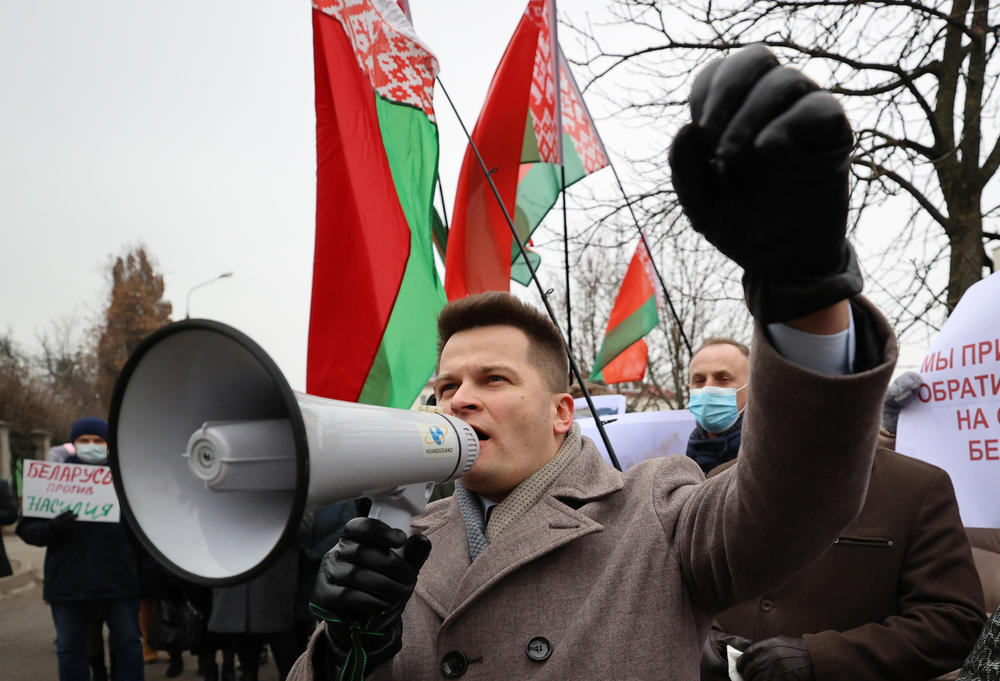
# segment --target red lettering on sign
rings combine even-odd
[[[984,440],[969,440],[969,448],[970,460],[977,461],[983,460],[1000,461],[1000,439],[988,439]]]

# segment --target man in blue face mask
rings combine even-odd
[[[713,337],[705,340],[693,356],[689,369],[690,398],[688,408],[695,417],[697,425],[690,435],[686,454],[697,462],[705,474],[717,466],[735,458],[740,447],[743,412],[747,402],[750,366],[748,346],[729,338]]]

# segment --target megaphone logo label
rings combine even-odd
[[[448,430],[446,426],[430,426],[427,434],[423,442],[428,445],[436,445],[440,446],[443,442]]]
[[[423,424],[417,427],[421,433],[424,445],[424,458],[441,458],[455,455],[455,450],[453,446],[446,445],[445,443],[450,431],[447,425],[433,425]]]

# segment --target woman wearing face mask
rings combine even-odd
[[[27,543],[46,547],[43,598],[50,603],[56,628],[60,681],[91,681],[91,672],[88,657],[88,631],[95,616],[103,619],[108,626],[113,679],[140,681],[144,678],[138,607],[140,591],[140,551],[134,538],[124,523],[88,522],[78,519],[71,510],[52,518],[22,518],[16,532]],[[85,417],[73,423],[71,438],[75,452],[65,463],[91,465],[105,465],[107,461],[107,423],[101,418]],[[99,678],[103,669],[103,651],[99,670],[95,668],[95,678]]]

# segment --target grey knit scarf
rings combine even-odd
[[[456,482],[455,491],[461,514],[466,527],[470,552],[470,562],[475,560],[491,541],[497,537],[517,519],[538,502],[552,483],[573,459],[581,449],[581,438],[579,425],[574,422],[557,454],[545,466],[523,481],[493,510],[488,527],[484,527],[484,517],[482,507],[476,494],[465,488],[460,481]]]

